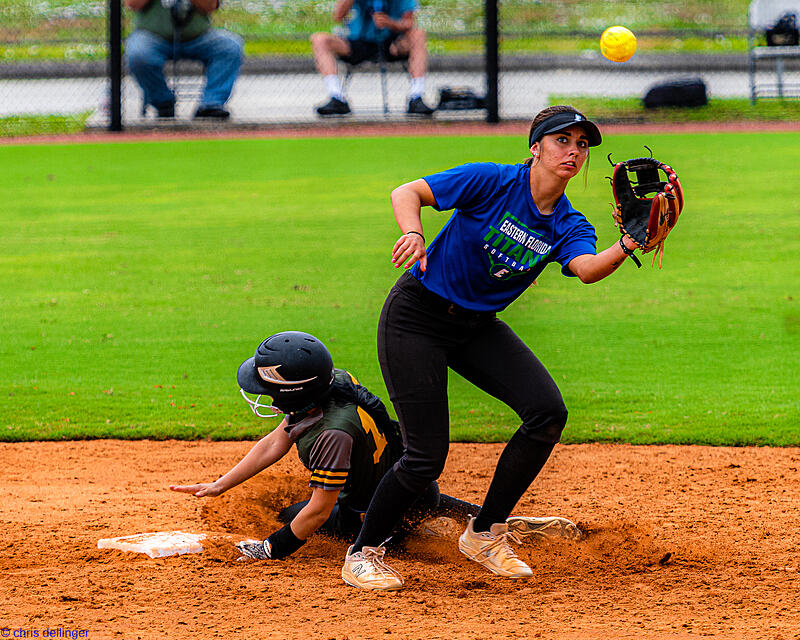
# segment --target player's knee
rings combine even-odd
[[[153,39],[157,37],[142,30],[136,30],[130,35],[125,44],[125,57],[130,70],[143,69],[148,67],[159,68],[159,70],[165,61],[158,51],[157,42]]]
[[[568,411],[562,400],[554,403],[546,409],[540,411],[534,416],[524,421],[520,428],[520,432],[531,440],[550,443],[554,444],[559,442],[563,430],[566,425],[568,415]]]
[[[310,40],[312,47],[316,50],[324,50],[329,49],[330,34],[325,32],[316,32],[311,34]]]
[[[445,463],[445,459],[432,458],[428,459],[409,459],[404,457],[394,466],[395,474],[398,480],[405,488],[416,493],[421,494],[428,489],[431,484],[440,476],[444,469]]]
[[[215,53],[221,58],[236,60],[243,58],[244,48],[244,43],[240,36],[227,32],[219,32],[219,36],[215,45]]]
[[[147,48],[141,45],[137,45],[131,46],[129,43],[126,47],[126,59],[128,66],[134,73],[138,70],[147,68],[148,66],[161,68],[161,61],[151,54]]]

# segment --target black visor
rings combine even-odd
[[[563,113],[557,113],[549,117],[539,124],[535,128],[531,133],[528,146],[530,147],[536,142],[541,140],[544,135],[555,133],[574,125],[582,127],[586,134],[588,139],[588,143],[589,147],[601,145],[602,137],[598,128],[595,124],[580,114],[573,112],[565,112]]]
[[[237,372],[237,381],[240,387],[245,391],[252,394],[271,395],[269,388],[264,385],[262,380],[258,374],[257,368],[255,362],[255,358],[251,357],[244,361],[240,366]]]

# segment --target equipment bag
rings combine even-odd
[[[466,88],[458,88],[444,87],[440,89],[440,99],[436,110],[448,110],[452,111],[465,110],[479,110],[487,108],[485,98],[476,95],[472,89]]]
[[[678,80],[655,85],[648,89],[643,99],[645,108],[672,107],[691,107],[704,106],[708,104],[708,100],[706,86],[703,80],[699,78]]]
[[[780,18],[772,28],[766,30],[766,38],[768,46],[797,46],[800,42],[800,32],[797,25],[797,15],[791,12],[787,12]]]

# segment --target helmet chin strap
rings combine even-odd
[[[262,395],[258,395],[254,400],[247,396],[246,392],[240,388],[240,392],[242,396],[248,404],[255,415],[262,418],[269,418],[276,417],[284,413],[277,407],[273,405],[261,403]],[[260,412],[262,409],[268,412],[275,412],[266,414]]]

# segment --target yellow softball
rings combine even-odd
[[[608,59],[615,62],[624,62],[630,59],[635,53],[637,46],[636,37],[630,30],[622,26],[613,26],[606,29],[602,34],[600,40],[600,46],[602,55]]]

